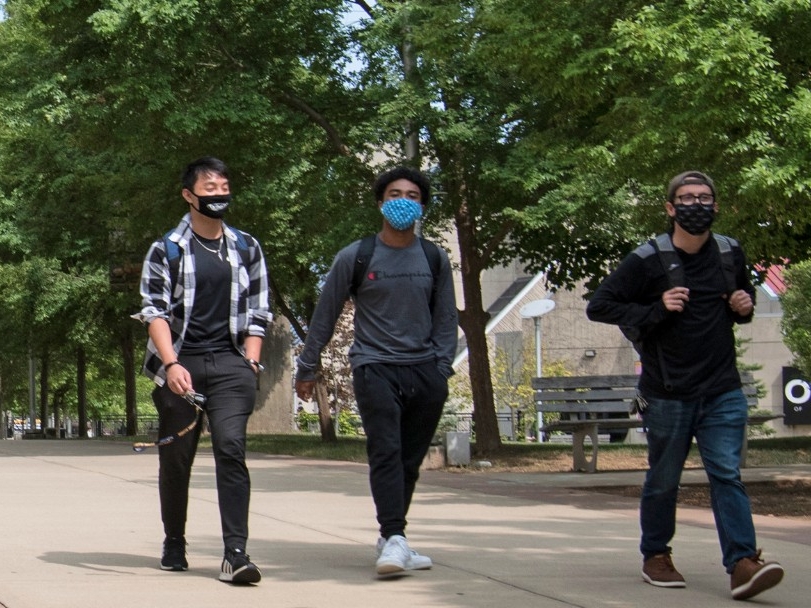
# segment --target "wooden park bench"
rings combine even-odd
[[[535,391],[536,410],[541,420],[540,433],[550,433],[556,431],[572,433],[573,455],[573,471],[597,472],[598,437],[600,432],[624,431],[645,426],[643,422],[633,411],[638,375],[621,375],[532,378],[532,386]],[[742,372],[743,389],[750,409],[757,406],[757,387],[751,372]],[[749,417],[748,425],[760,424],[781,417],[776,415],[755,415]],[[561,419],[543,425],[543,414],[558,413]],[[745,467],[747,442],[745,435],[741,465]],[[590,442],[590,447],[586,442],[587,438]]]

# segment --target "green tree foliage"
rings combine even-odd
[[[743,355],[748,349],[748,345],[752,339],[742,339],[736,329],[735,336],[735,350],[738,370],[743,372],[753,373],[763,368],[759,363],[747,363],[743,361]],[[749,438],[758,438],[767,437],[776,433],[773,428],[762,423],[763,424],[751,424],[747,426],[747,434]],[[755,378],[753,383],[756,399],[761,399],[765,397],[767,393],[766,385],[760,380]],[[769,416],[772,414],[770,410],[761,410],[755,405],[750,405],[749,410],[749,416]]]
[[[436,166],[444,194],[439,214],[452,220],[459,240],[464,300],[460,321],[469,346],[473,397],[480,448],[489,449],[498,445],[484,332],[488,316],[483,312],[479,281],[482,270],[517,257],[532,271],[543,271],[552,287],[567,287],[584,278],[592,285],[642,238],[664,228],[664,186],[672,175],[689,168],[705,170],[716,178],[722,212],[718,229],[731,231],[744,242],[751,258],[769,263],[785,255],[808,256],[809,217],[803,167],[808,160],[808,146],[798,145],[808,130],[796,127],[807,91],[807,58],[800,35],[792,43],[778,37],[810,19],[808,1],[773,1],[559,2],[552,0],[472,0],[444,4],[429,0],[379,1],[365,40],[371,91],[379,93],[387,139],[397,133],[407,150],[419,141],[419,158]]]
[[[106,344],[95,320],[107,293],[108,285],[106,273],[64,273],[56,260],[35,257],[22,263],[0,265],[0,290],[4,295],[0,307],[0,332],[5,336],[2,347],[3,355],[0,370],[4,379],[2,389],[6,408],[21,415],[28,413],[28,370],[29,356],[33,356],[44,369],[45,365],[49,371],[45,390],[39,399],[45,402],[46,414],[76,414],[78,405],[75,388],[76,376],[76,349],[82,347],[90,350],[94,376],[120,378],[120,370],[114,359],[103,359],[104,349],[94,348]]]
[[[338,246],[350,236],[366,232],[373,207],[365,195],[371,174],[361,160],[367,153],[362,139],[353,139],[352,128],[364,106],[346,83],[347,39],[341,23],[341,2],[260,3],[127,1],[112,3],[81,1],[67,2],[7,1],[8,19],[0,24],[0,76],[4,83],[0,137],[0,189],[3,213],[0,246],[4,261],[19,260],[31,255],[54,255],[67,273],[80,269],[112,271],[120,290],[107,302],[116,309],[97,318],[119,343],[116,349],[93,345],[109,355],[120,350],[127,369],[134,368],[133,331],[117,323],[138,307],[136,284],[139,265],[149,242],[176,222],[185,209],[179,198],[178,170],[194,156],[213,153],[226,159],[234,169],[233,186],[238,198],[230,221],[260,237],[271,267],[277,311],[288,316],[300,332],[314,305],[318,277],[313,268],[325,268]],[[134,378],[129,378],[128,399],[134,394]]]
[[[811,377],[811,261],[807,260],[787,267],[784,272],[787,288],[780,298],[783,311],[782,326],[784,337],[784,342],[794,355],[794,364],[807,377]]]
[[[119,254],[142,255],[151,239],[167,230],[167,214],[173,202],[178,216],[186,209],[179,197],[178,170],[195,156],[216,152],[235,169],[233,223],[258,233],[275,268],[274,279],[293,303],[306,299],[294,289],[303,283],[312,296],[315,280],[310,278],[313,262],[326,266],[340,241],[361,231],[355,209],[370,201],[364,195],[370,174],[358,157],[369,153],[363,140],[353,139],[351,125],[359,123],[364,104],[347,84],[348,41],[340,22],[341,2],[156,2],[129,0],[114,3],[83,1],[64,3],[9,2],[9,28],[35,35],[40,44],[26,52],[11,53],[28,66],[43,66],[42,73],[20,84],[32,125],[15,131],[15,141],[29,136],[28,129],[46,129],[51,149],[42,150],[42,159],[65,157],[72,160],[41,173],[71,180],[80,191],[71,205],[65,205],[66,190],[59,182],[50,187],[56,200],[47,205],[33,192],[25,193],[25,200],[38,199],[38,214],[62,211],[48,226],[62,235],[66,225],[101,224],[99,240],[114,239]],[[21,146],[17,166],[31,166],[30,146]],[[76,216],[84,205],[95,211],[90,217]],[[108,211],[99,215],[98,201],[107,201]],[[64,137],[55,139],[54,121]],[[46,87],[37,82],[52,73]]]
[[[512,353],[508,349],[500,348],[496,349],[493,365],[493,378],[494,400],[499,411],[506,410],[510,412],[515,439],[521,441],[526,437],[535,435],[537,416],[535,409],[535,393],[531,382],[536,373],[535,351],[531,343],[526,343],[521,353]],[[572,372],[563,361],[542,359],[542,376],[547,377],[570,376]],[[515,354],[521,355],[515,358]]]
[[[778,62],[787,45],[775,35],[786,25],[809,20],[809,2],[583,2],[575,10],[569,3],[541,2],[495,2],[500,14],[489,19],[505,24],[490,38],[491,54],[500,49],[498,66],[508,70],[505,80],[516,85],[513,115],[522,136],[510,154],[510,165],[535,198],[534,204],[517,213],[523,224],[512,236],[513,252],[527,258],[533,268],[548,271],[552,284],[565,285],[582,278],[599,278],[606,260],[617,260],[635,241],[663,228],[664,185],[671,176],[689,167],[707,171],[717,179],[721,209],[719,228],[739,236],[753,260],[775,261],[785,254],[808,256],[808,243],[795,238],[808,232],[808,215],[789,202],[788,188],[805,203],[802,172],[793,171],[783,187],[775,183],[776,174],[762,171],[763,164],[783,163],[788,152],[797,160],[808,157],[802,147],[784,145],[791,133],[797,133],[796,122],[787,119],[797,93],[806,94],[807,79],[796,77],[791,66]]]
[[[809,252],[809,62],[806,34],[811,21],[809,0],[637,0],[562,2],[555,0],[390,0],[214,1],[184,0],[7,0],[0,32],[0,261],[16,264],[33,256],[59,260],[59,270],[69,276],[115,269],[125,288],[98,321],[118,343],[122,357],[132,359],[132,336],[109,323],[138,307],[132,277],[147,246],[185,210],[178,196],[177,171],[193,157],[214,152],[234,167],[235,206],[229,220],[260,238],[271,267],[276,308],[303,338],[317,295],[318,279],[340,247],[380,225],[367,189],[378,164],[408,161],[431,169],[439,194],[429,209],[426,229],[453,228],[459,242],[462,295],[460,323],[467,339],[479,450],[493,449],[499,443],[480,281],[482,271],[518,257],[530,272],[543,271],[552,287],[567,287],[584,278],[592,284],[642,238],[663,228],[662,198],[668,177],[689,167],[709,172],[716,180],[721,208],[718,229],[741,239],[752,261],[805,260]],[[345,19],[356,8],[363,18]]]

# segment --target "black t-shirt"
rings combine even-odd
[[[646,335],[640,355],[642,367],[639,387],[644,396],[687,400],[714,396],[741,386],[736,364],[733,324],[748,322],[752,316],[742,317],[732,312],[726,298],[726,287],[717,246],[712,236],[697,253],[692,254],[676,249],[684,269],[686,287],[690,290],[689,299],[682,313],[668,312],[661,301],[661,296],[670,286],[658,255],[640,256],[631,253],[600,286],[589,303],[587,313],[591,320],[630,326],[652,325],[653,329]],[[754,290],[748,277],[743,252],[735,245],[733,252],[737,286],[754,296]]]
[[[192,243],[195,263],[195,276],[196,286],[193,307],[181,350],[183,354],[228,350],[233,348],[229,330],[231,267],[225,256],[226,248],[222,239],[209,240],[195,235],[208,250],[192,239]],[[219,246],[219,253],[213,253],[209,250],[216,250]]]

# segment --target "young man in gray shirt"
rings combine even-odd
[[[406,517],[422,463],[438,424],[447,394],[457,342],[457,312],[450,264],[446,251],[416,237],[413,226],[430,198],[430,182],[422,173],[407,167],[398,167],[380,175],[373,186],[376,200],[384,219],[382,230],[374,237],[371,255],[362,250],[364,241],[357,241],[342,249],[335,257],[310,324],[308,335],[297,365],[296,392],[305,401],[312,396],[321,351],[330,339],[347,298],[354,297],[354,342],[349,353],[356,399],[367,439],[371,491],[376,508],[381,537],[377,545],[376,571],[380,576],[431,567],[433,562],[410,548],[405,537]],[[358,258],[366,256],[369,262],[360,278],[357,274]]]

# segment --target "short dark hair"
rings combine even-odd
[[[213,174],[221,176],[230,180],[228,168],[224,162],[212,156],[207,156],[198,159],[187,165],[181,176],[181,181],[183,188],[193,191],[194,186],[201,175]]]
[[[431,190],[430,181],[426,175],[419,171],[413,168],[405,166],[399,166],[382,173],[377,177],[373,187],[376,202],[382,201],[386,189],[389,184],[400,179],[405,179],[412,182],[418,186],[421,194],[421,203],[426,206],[430,200]]]
[[[676,191],[682,186],[690,184],[700,184],[708,186],[711,190],[713,197],[717,196],[713,180],[707,175],[698,171],[686,171],[672,178],[668,186],[667,201],[673,203]]]

